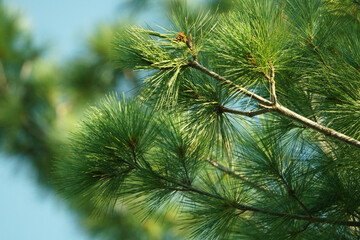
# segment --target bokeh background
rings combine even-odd
[[[176,222],[169,213],[164,220],[151,219],[141,223],[126,206],[119,206],[113,213],[94,216],[89,209],[95,206],[85,206],[80,209],[61,197],[51,179],[55,161],[66,156],[66,144],[69,134],[76,126],[86,108],[110,92],[124,92],[129,96],[136,94],[144,78],[137,72],[116,68],[116,56],[112,52],[114,36],[128,25],[167,26],[170,11],[176,1],[156,0],[66,0],[58,1],[36,0],[0,0],[0,240],[82,239],[181,239],[181,229],[176,229]],[[189,2],[188,6],[194,9],[203,8],[215,9],[219,2],[214,0],[198,0]],[[231,7],[227,1],[221,1],[219,11],[225,11]]]

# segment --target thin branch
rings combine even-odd
[[[187,168],[185,165],[185,162],[184,164],[184,168],[186,176],[187,183],[190,185],[191,185],[191,180],[190,180]]]
[[[137,164],[137,160],[136,155],[134,150],[132,148],[132,154],[135,166]]]
[[[212,77],[222,83],[225,84],[243,94],[254,99],[260,103],[259,105],[263,107],[274,111],[284,116],[294,120],[307,126],[329,137],[337,139],[355,147],[360,148],[360,141],[338,132],[333,129],[323,126],[317,123],[294,112],[289,109],[278,104],[275,105],[270,101],[248,90],[237,85],[231,81],[221,76],[214,72],[209,70],[195,61],[191,61],[188,65],[206,74],[207,75]]]
[[[324,223],[337,225],[344,226],[360,226],[360,222],[350,221],[340,221],[333,219],[318,217],[309,217],[311,216],[292,214],[288,213],[276,212],[263,209],[242,204],[233,201],[232,206],[240,210],[245,211],[250,211],[267,215],[280,217],[299,220],[311,222]],[[186,190],[216,199],[223,201],[230,201],[222,197],[196,188],[176,181],[160,175],[158,175],[159,178],[182,187],[181,191],[186,191]]]
[[[292,236],[290,237],[294,237],[299,234],[303,232],[310,226],[311,222],[308,222],[301,230],[294,232],[293,231],[290,235]]]
[[[272,111],[272,109],[267,108],[259,109],[261,110],[249,111],[242,111],[228,108],[222,105],[219,105],[218,108],[221,113],[225,112],[228,113],[245,116],[252,117],[266,113]],[[189,90],[185,91],[189,93],[197,99],[200,99],[202,96],[196,92],[190,89]]]
[[[208,70],[208,69],[201,65],[196,61],[189,61],[189,66],[200,71],[224,84],[225,84],[243,94],[249,97],[254,99],[260,103],[266,106],[272,106],[272,102],[242,87],[223,77],[212,71]]]
[[[248,210],[242,210],[242,211],[234,215],[238,216],[246,212]]]
[[[289,185],[285,180],[283,176],[281,175],[280,174],[280,178],[286,189],[288,193],[291,197],[295,199],[302,208],[306,214],[310,217],[312,217],[311,213],[310,212],[301,200],[296,196],[295,192]]]
[[[180,188],[173,188],[169,187],[171,188],[167,188],[165,189],[179,192],[185,192],[190,191],[188,189]]]
[[[232,156],[231,145],[232,145],[229,140],[228,138],[225,142],[225,145],[227,153],[228,162],[230,170],[234,169],[233,168],[232,158],[231,154]]]
[[[275,70],[272,64],[270,64],[270,71],[271,71],[269,79],[270,89],[270,97],[271,101],[274,106],[277,105],[277,100],[275,84]]]
[[[287,213],[275,212],[262,209],[241,204],[238,203],[233,206],[241,210],[246,210],[264,214],[292,219],[301,220],[311,222],[324,223],[337,225],[346,226],[360,226],[360,222],[352,221],[340,221],[333,219],[318,217],[312,217],[304,215],[291,214]]]
[[[290,196],[294,198],[299,204],[303,209],[304,210],[306,214],[308,214],[309,217],[313,217],[312,216],[310,212],[301,200],[295,195],[294,191],[293,190],[290,194]]]
[[[323,126],[296,113],[287,108],[280,105],[276,105],[274,109],[276,112],[282,115],[292,119],[305,125],[329,137],[337,139],[355,147],[360,148],[360,141],[338,132],[333,129]]]
[[[216,161],[212,160],[205,160],[208,162],[213,166],[219,170],[230,175],[235,176],[243,180],[249,181],[248,180],[248,179],[240,173],[235,171],[232,171]]]
[[[182,148],[179,149],[180,153],[180,156],[181,160],[185,173],[186,176],[186,180],[187,184],[191,185],[191,182],[188,172],[185,161],[184,157],[183,150]]]
[[[225,173],[235,177],[245,182],[253,187],[258,189],[259,190],[264,192],[268,192],[269,190],[262,186],[260,186],[249,179],[245,176],[240,173],[241,172],[234,171],[224,166],[216,161],[207,159],[206,161],[219,170]]]
[[[221,110],[224,112],[240,115],[251,117],[252,117],[266,113],[272,111],[272,109],[267,108],[259,109],[261,110],[251,111],[241,111],[233,109],[230,109],[226,107],[222,106],[221,105]]]
[[[240,173],[235,171],[232,171],[219,163],[213,160],[207,160],[211,165],[215,167],[219,170],[230,175],[237,177],[242,180],[252,185],[253,186],[255,185],[257,189],[264,191],[268,191],[268,190],[254,183]],[[312,216],[310,212],[304,204],[296,195],[293,189],[290,187],[282,176],[280,176],[280,178],[290,196],[294,198],[299,204],[303,209],[306,214],[310,217]]]

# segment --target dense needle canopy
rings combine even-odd
[[[154,214],[175,212],[184,237],[198,239],[354,239],[360,238],[360,158],[360,19],[358,1],[293,0],[235,0],[231,12],[221,14],[192,12],[181,4],[173,13],[173,26],[160,32],[147,28],[132,27],[119,34],[115,43],[116,59],[120,67],[145,71],[147,78],[140,94],[134,100],[110,96],[90,110],[72,139],[72,155],[58,163],[59,184],[64,192],[79,205],[88,200],[103,210],[122,204],[132,205],[141,220]]]

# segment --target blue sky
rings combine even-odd
[[[0,154],[0,210],[1,214],[0,221],[0,239],[11,240],[87,240],[92,238],[79,226],[79,221],[74,213],[70,212],[66,205],[47,191],[39,188],[36,182],[36,177],[31,168],[18,159],[6,157]]]
[[[61,60],[72,56],[81,53],[85,40],[98,24],[105,23],[110,23],[119,19],[125,19],[134,16],[134,12],[130,12],[127,4],[131,0],[37,0],[2,0],[15,11],[20,11],[25,17],[24,25],[29,27],[38,45],[49,45],[48,56],[55,60]],[[141,15],[139,22],[150,22],[156,25],[163,21],[164,14],[160,12],[157,15],[158,9],[152,9],[155,11],[149,11]],[[153,0],[151,4],[156,6],[157,0]],[[138,13],[141,12],[134,10]]]
[[[50,193],[39,188],[35,180],[36,179],[30,167],[20,163],[15,159],[0,155],[0,239],[9,240],[84,240],[91,239],[78,224],[77,217],[67,209],[66,205]],[[59,1],[39,0],[5,0],[4,3],[11,6],[12,10],[19,11],[25,15],[24,25],[30,27],[37,44],[49,44],[50,49],[48,56],[55,60],[60,60],[76,54],[93,27],[100,22],[108,22],[114,20],[120,12],[119,5],[121,1],[111,0],[81,0],[63,0]]]
[[[51,56],[56,59],[70,56],[77,52],[88,35],[94,27],[101,22],[110,22],[117,18],[121,12],[121,8],[124,4],[125,0],[55,0],[5,0],[4,2],[13,9],[18,10],[25,15],[25,25],[29,26],[38,44],[49,44]]]

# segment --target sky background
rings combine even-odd
[[[26,166],[25,161],[18,162],[16,158],[10,158],[0,153],[0,239],[7,240],[82,240],[93,239],[80,227],[76,216],[55,196],[40,188],[30,166]],[[46,56],[57,61],[79,54],[87,36],[99,22],[110,22],[117,18],[123,1],[115,0],[63,0],[59,1],[39,0],[5,0],[4,3],[10,7],[12,11],[18,11],[25,16],[23,23],[24,27],[29,28],[38,45],[46,44],[50,50]]]
[[[74,55],[79,53],[79,49],[81,49],[81,45],[97,24],[104,22],[110,22],[119,17],[120,14],[126,14],[120,10],[125,6],[125,0],[49,0],[4,0],[4,3],[8,5],[13,11],[18,11],[25,16],[23,25],[30,29],[33,34],[35,41],[38,45],[46,44],[49,48],[48,54],[55,59],[60,59]]]
[[[76,216],[68,209],[66,205],[55,196],[44,189],[39,188],[34,174],[30,166],[26,166],[26,161],[21,161],[1,155],[0,156],[0,239],[7,240],[82,240],[93,239],[80,227]]]

